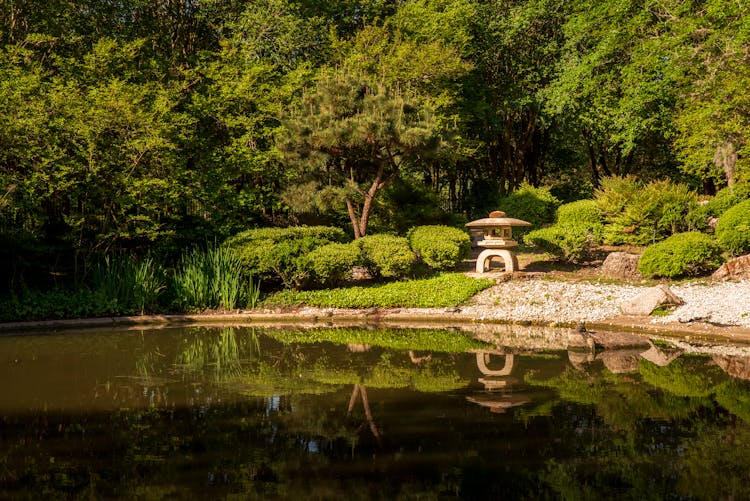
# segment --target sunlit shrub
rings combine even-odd
[[[416,262],[416,257],[406,238],[383,234],[364,236],[356,241],[362,252],[363,263],[373,275],[385,278],[397,278],[406,276],[411,272]]]
[[[468,254],[471,248],[471,239],[467,233],[456,228],[438,225],[429,225],[412,228],[408,233],[407,238],[411,247],[428,266],[435,270],[445,270],[454,269]]]
[[[523,239],[526,244],[540,249],[570,262],[578,262],[582,261],[589,256],[590,249],[595,244],[593,234],[583,226],[579,225],[564,226],[562,225],[555,225],[550,227],[534,230],[524,235]]]
[[[521,219],[529,222],[533,225],[539,227],[544,224],[551,223],[554,218],[556,209],[560,204],[559,200],[552,195],[549,188],[545,187],[535,187],[528,184],[524,184],[509,195],[498,200],[498,210],[504,211],[510,217]],[[519,234],[523,233],[524,229],[518,229]]]
[[[304,257],[302,266],[309,272],[308,282],[311,286],[318,287],[334,286],[350,277],[352,268],[361,262],[361,250],[356,243],[334,243],[317,247]]]
[[[243,273],[248,276],[258,277],[265,280],[279,281],[288,287],[297,286],[305,280],[306,272],[298,261],[300,257],[321,246],[331,243],[347,241],[345,233],[339,228],[319,226],[303,227],[249,229],[232,237],[225,241],[224,246],[236,253],[242,264]]]
[[[638,267],[643,275],[651,277],[666,277],[670,278],[684,276],[694,276],[715,270],[721,263],[721,249],[718,243],[708,235],[697,232],[688,232],[673,235],[665,240],[647,247],[640,259]]]
[[[668,180],[651,182],[645,185],[633,177],[610,177],[602,180],[601,188],[596,192],[596,202],[602,212],[606,225],[604,231],[604,243],[621,244],[644,245],[662,240],[673,234],[690,230],[688,214],[697,206],[697,196],[684,185],[674,183]]]
[[[750,251],[750,199],[736,205],[728,210],[719,218],[715,231],[716,238],[725,249],[734,255],[742,254]]]

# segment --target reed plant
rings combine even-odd
[[[244,304],[253,307],[257,304],[260,294],[259,286],[253,284],[252,279],[244,279],[241,262],[235,252],[225,247],[209,246],[205,251],[200,249],[192,249],[184,254],[175,269],[173,282],[176,301],[179,307],[187,310],[196,309],[234,309]]]
[[[158,307],[159,296],[165,287],[163,269],[150,257],[136,259],[130,256],[108,256],[92,270],[92,283],[95,296],[107,304],[111,313],[138,313],[142,314],[148,311],[155,311]]]

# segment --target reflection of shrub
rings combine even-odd
[[[682,276],[693,276],[716,269],[721,263],[721,248],[710,236],[697,232],[688,232],[674,235],[663,241],[650,246],[646,249],[640,259],[638,267],[640,272],[646,276],[653,277],[666,277],[670,278]]]
[[[301,265],[309,274],[309,280],[317,286],[333,286],[346,279],[350,276],[352,268],[359,263],[361,254],[358,246],[354,243],[343,244],[339,243],[333,243],[318,247],[314,249],[304,257]]]
[[[734,255],[738,255],[750,251],[750,199],[733,206],[728,210],[719,218],[715,232],[716,237],[720,244],[728,251]]]
[[[750,423],[750,385],[746,382],[741,382],[732,380],[726,383],[719,388],[716,395],[716,401],[724,408],[733,414],[739,417],[745,422]]]
[[[361,250],[364,263],[372,274],[386,278],[402,277],[410,273],[417,258],[410,248],[406,238],[383,234],[362,237],[357,242]]]
[[[687,215],[696,206],[697,200],[695,194],[689,190],[687,186],[669,181],[657,181],[644,185],[633,177],[610,177],[602,180],[601,187],[596,193],[596,202],[601,210],[606,223],[604,234],[604,242],[612,244],[625,244],[642,245],[661,240],[670,235],[689,229]]]
[[[471,238],[463,231],[448,226],[430,225],[416,227],[409,231],[407,238],[411,247],[427,265],[436,270],[446,270],[455,268],[469,252],[471,247]]]
[[[665,367],[661,367],[645,360],[640,360],[640,373],[645,382],[680,397],[707,397],[716,391],[717,387],[729,378],[719,367],[710,364],[710,359],[702,357],[693,357],[683,356]]]
[[[538,227],[553,221],[555,211],[560,202],[550,192],[549,188],[543,187],[537,188],[524,183],[521,187],[506,197],[502,198],[498,201],[498,206],[499,210],[504,211],[510,217],[521,219],[529,222]],[[522,232],[524,230],[516,230]]]

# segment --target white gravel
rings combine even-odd
[[[461,313],[479,319],[500,319],[516,321],[579,322],[603,320],[621,316],[620,304],[636,296],[648,287],[643,286],[564,282],[535,279],[531,280],[515,280],[499,284],[478,294],[469,304],[461,308]],[[693,283],[671,286],[672,290],[687,303],[668,315],[653,318],[652,322],[685,322],[696,320],[750,327],[750,281],[737,282]]]
[[[672,291],[678,296],[684,300],[686,304],[676,308],[671,314],[653,319],[653,323],[670,322],[687,322],[697,320],[729,325],[750,326],[750,280],[740,282],[693,283],[671,286]]]

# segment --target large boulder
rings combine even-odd
[[[730,260],[725,263],[717,270],[713,273],[712,278],[716,280],[750,280],[750,253]]]
[[[631,300],[625,301],[620,305],[623,314],[633,316],[648,316],[656,309],[661,306],[678,306],[684,304],[683,300],[671,291],[667,285],[662,284],[657,286],[649,288]]]
[[[610,278],[629,279],[640,279],[641,275],[638,269],[639,256],[623,252],[611,252],[606,258],[599,271],[602,276]]]

